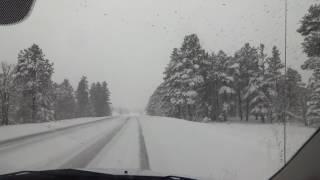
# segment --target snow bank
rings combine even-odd
[[[77,118],[65,120],[54,121],[42,123],[38,123],[20,124],[5,126],[1,126],[0,129],[0,142],[6,140],[20,137],[33,134],[49,131],[57,129],[71,126],[79,124],[86,123],[92,121],[92,122],[98,120],[106,118],[107,117],[87,117],[83,118]]]
[[[229,124],[225,123],[199,123],[170,118],[150,117],[146,116],[141,120],[150,162],[151,170],[161,172],[177,174],[183,174],[200,177],[207,177],[211,179],[227,180],[232,179],[246,180],[267,179],[282,166],[282,126],[278,124],[245,124],[233,123]],[[287,129],[288,131],[288,155],[291,156],[316,129],[289,125]]]

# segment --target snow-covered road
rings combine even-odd
[[[118,117],[108,118],[91,122],[78,124],[59,128],[53,131],[44,131],[40,133],[31,133],[0,142],[0,172],[3,173],[22,170],[31,170],[54,169],[59,168],[63,169],[68,168],[112,168],[149,169],[149,164],[148,157],[141,126],[137,117],[122,116],[124,117]]]
[[[114,133],[114,130],[120,128],[118,127],[125,123],[127,118],[120,117],[118,118],[106,119],[92,122],[84,125],[77,126],[43,134],[32,136],[23,140],[12,141],[7,144],[0,145],[0,172],[8,172],[14,170],[32,170],[53,168],[68,167],[68,163],[74,163],[74,156],[80,153],[83,153],[85,149],[93,147],[98,140],[104,139],[108,133]],[[90,154],[86,154],[84,155],[90,156]],[[87,157],[83,157],[84,160]]]
[[[206,124],[170,118],[143,116],[119,116],[101,120],[97,120],[81,125],[72,126],[62,125],[64,127],[51,132],[43,132],[37,135],[25,133],[26,139],[22,136],[7,142],[3,137],[0,143],[0,173],[22,170],[34,170],[64,168],[115,169],[132,169],[151,170],[161,173],[177,175],[183,175],[213,179],[268,179],[281,165],[281,126],[274,124],[262,124],[212,123]],[[288,127],[288,139],[289,155],[293,153],[312,133],[314,129],[296,126]],[[76,123],[65,120],[66,124],[74,125]],[[7,132],[6,128],[15,129],[11,127],[5,127],[1,129]]]

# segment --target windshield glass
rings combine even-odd
[[[236,0],[183,0],[69,0],[43,0],[35,2],[27,18],[17,23],[0,27],[0,108],[0,173],[7,173],[25,170],[39,170],[77,168],[103,171],[118,170],[150,170],[149,174],[176,175],[214,179],[268,179],[283,166],[319,126],[320,118],[320,21],[320,2],[316,0]]]

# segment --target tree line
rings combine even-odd
[[[165,69],[163,81],[156,89],[150,98],[146,110],[147,114],[152,115],[174,117],[197,121],[207,120],[218,121],[226,121],[236,117],[238,119],[247,121],[251,118],[265,122],[282,121],[285,117],[302,121],[307,125],[319,122],[320,112],[320,21],[320,4],[315,4],[310,7],[308,12],[301,21],[301,26],[297,31],[302,34],[305,38],[302,44],[304,52],[308,55],[309,59],[300,67],[303,69],[313,70],[314,72],[307,85],[301,81],[301,76],[297,70],[289,67],[285,68],[280,56],[280,52],[276,46],[273,46],[271,53],[267,55],[264,44],[253,46],[248,43],[246,43],[232,55],[228,55],[222,49],[216,53],[211,53],[207,52],[201,47],[199,39],[196,34],[186,35],[180,48],[174,48],[171,54],[169,63]]]
[[[18,56],[18,60],[16,64],[1,63],[0,82],[0,100],[1,124],[3,125],[19,123],[42,122],[46,121],[67,119],[81,117],[97,116],[98,117],[111,115],[110,92],[105,81],[92,83],[90,87],[86,76],[83,76],[79,82],[75,92],[68,79],[64,79],[62,83],[57,83],[52,80],[52,76],[54,72],[53,64],[45,56],[41,48],[34,43],[32,46],[19,52]]]

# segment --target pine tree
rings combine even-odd
[[[106,82],[104,80],[102,83],[102,98],[101,98],[103,101],[103,114],[101,115],[105,116],[109,116],[112,115],[111,107],[110,96],[110,89],[109,91],[108,86]]]
[[[270,115],[269,117],[271,121],[276,118],[278,118],[282,115],[284,107],[288,105],[284,104],[285,101],[285,96],[284,89],[280,88],[281,85],[285,84],[285,82],[283,82],[283,77],[282,72],[281,72],[284,67],[283,63],[281,61],[280,57],[280,53],[276,46],[275,45],[272,49],[272,53],[271,57],[267,58],[267,62],[268,66],[267,69],[266,80],[269,84],[270,91],[274,92],[270,95],[271,101],[271,106]]]
[[[307,55],[309,57],[319,57],[320,55],[320,17],[320,4],[313,4],[309,9],[307,14],[303,17],[301,21],[301,25],[297,31],[304,37],[304,41],[302,44],[304,51]]]
[[[237,115],[237,110],[241,120],[244,114],[247,121],[249,120],[249,116],[254,115],[256,119],[260,118],[262,122],[271,121],[278,115],[283,115],[283,105],[282,99],[286,94],[291,97],[296,97],[289,103],[292,109],[295,103],[297,107],[304,107],[306,98],[297,98],[301,92],[305,90],[301,85],[301,78],[297,72],[292,69],[288,69],[287,84],[286,86],[284,76],[281,71],[284,67],[281,61],[279,50],[274,45],[270,58],[264,51],[265,48],[263,44],[256,48],[247,43],[231,57],[222,51],[210,54],[203,50],[196,35],[190,35],[185,37],[181,47],[173,49],[170,61],[165,70],[164,75],[164,82],[159,85],[149,99],[146,110],[149,115],[165,116],[182,118],[192,120],[216,120],[227,121],[229,117]],[[277,108],[279,112],[275,112]]]
[[[288,69],[287,67],[287,73],[286,77],[287,79],[285,84],[285,88],[286,92],[285,95],[287,96],[288,104],[288,110],[293,110],[294,112],[300,108],[297,107],[299,99],[300,98],[296,95],[299,94],[299,90],[302,85],[302,78],[300,74],[295,70],[289,67]]]
[[[89,93],[90,101],[92,105],[93,113],[94,116],[98,116],[99,113],[97,112],[99,107],[99,104],[97,102],[99,98],[98,96],[98,92],[96,83],[92,83],[90,88]],[[101,87],[100,84],[99,82],[99,86]]]
[[[250,88],[250,80],[252,77],[256,77],[257,72],[259,69],[259,62],[257,49],[253,47],[251,47],[249,43],[246,43],[240,50],[236,52],[235,56],[235,60],[237,63],[237,69],[235,75],[236,92],[238,97],[238,104],[239,112],[241,120],[242,120],[242,112],[243,114],[242,108],[244,107],[245,111],[246,119],[247,122],[249,120],[250,110],[250,106],[251,94],[247,92]]]
[[[90,116],[90,112],[89,97],[89,93],[87,77],[85,76],[83,76],[78,84],[77,91],[76,90],[77,108],[77,117],[85,117]]]
[[[48,61],[45,57],[42,51],[38,45],[34,44],[31,47],[20,52],[18,56],[18,62],[15,71],[15,79],[17,83],[21,88],[24,103],[20,107],[20,111],[26,113],[21,118],[25,120],[39,121],[52,119],[52,112],[50,99],[47,95],[52,83],[51,78],[53,71],[53,64]],[[30,108],[31,114],[27,112],[30,112],[25,108]]]
[[[307,116],[308,108],[309,108],[308,106],[309,98],[310,100],[311,89],[307,87],[303,84],[302,85],[298,87],[298,94],[297,92],[296,96],[298,100],[298,103],[297,108],[292,112],[296,112],[300,115],[301,115],[303,121],[306,126],[309,126],[310,124],[310,122]]]
[[[231,105],[233,102],[232,97],[235,92],[232,85],[234,80],[232,76],[231,66],[232,62],[231,61],[231,57],[228,57],[221,49],[216,55],[212,54],[208,62],[206,62],[201,68],[202,71],[206,64],[210,64],[209,69],[205,69],[207,72],[206,82],[205,90],[204,95],[208,98],[208,102],[205,103],[209,105],[210,119],[213,120],[220,120],[227,121],[227,115],[231,109]]]
[[[309,99],[308,104],[308,109],[307,113],[308,119],[308,125],[315,121],[319,121],[320,117],[320,4],[314,4],[309,8],[308,12],[302,19],[300,28],[297,31],[304,37],[304,41],[302,44],[305,52],[309,58],[300,68],[307,70],[312,70],[313,72],[312,76],[309,80],[308,88],[310,88],[312,92]]]
[[[55,119],[59,120],[62,119],[69,119],[75,117],[76,103],[74,95],[74,91],[68,79],[64,79],[64,81],[60,84],[56,86],[55,91]]]
[[[173,106],[171,107],[177,109],[177,114],[174,115],[174,117],[180,118],[184,117],[183,107],[184,105],[184,100],[181,91],[182,86],[180,80],[181,73],[183,66],[182,59],[180,51],[176,48],[174,48],[170,58],[171,59],[168,65],[165,70],[164,75],[165,75],[164,79],[164,83],[160,86],[159,86],[150,99],[149,103],[152,103],[159,104],[153,100],[158,98],[163,99],[169,99],[169,100]],[[166,97],[162,97],[161,93],[162,89],[166,89],[167,93]],[[151,113],[156,115],[158,115],[155,113]],[[156,108],[151,108],[154,109]]]
[[[92,104],[94,113],[94,115],[99,117],[111,115],[110,98],[110,92],[105,81],[101,82],[103,83],[98,82],[96,83],[92,83],[90,90],[90,100]]]
[[[179,114],[178,110],[175,106],[175,105],[170,102],[169,96],[167,96],[169,89],[164,83],[161,83],[156,89],[153,93],[149,99],[146,111],[148,115],[158,116],[177,117]]]
[[[272,79],[271,80],[275,82],[275,87],[276,92],[279,92],[278,82],[280,77],[281,77],[281,71],[284,67],[284,66],[281,61],[280,57],[280,53],[276,46],[275,45],[272,49],[272,56],[269,58],[267,58],[267,65],[268,63],[267,72],[268,76]]]
[[[179,86],[175,93],[180,95],[181,98],[177,101],[182,103],[182,107],[185,109],[183,115],[186,119],[193,120],[195,119],[195,105],[199,98],[197,90],[203,82],[203,78],[201,75],[199,70],[201,59],[204,58],[205,53],[203,49],[201,48],[200,43],[198,38],[196,34],[192,34],[185,37],[179,52],[180,52],[181,62],[181,67],[178,72],[172,75],[178,77],[177,81],[179,82]],[[176,100],[173,102],[176,103]]]
[[[264,124],[265,120],[265,119],[268,114],[270,110],[271,104],[271,98],[272,94],[270,90],[270,79],[266,76],[267,72],[266,67],[266,59],[267,55],[264,52],[264,45],[260,44],[259,48],[257,48],[258,52],[258,68],[257,68],[253,71],[252,72],[249,78],[249,85],[246,87],[244,97],[246,98],[250,97],[249,106],[251,110],[250,109],[250,114],[254,115],[256,119],[257,120],[259,116],[261,120]]]

